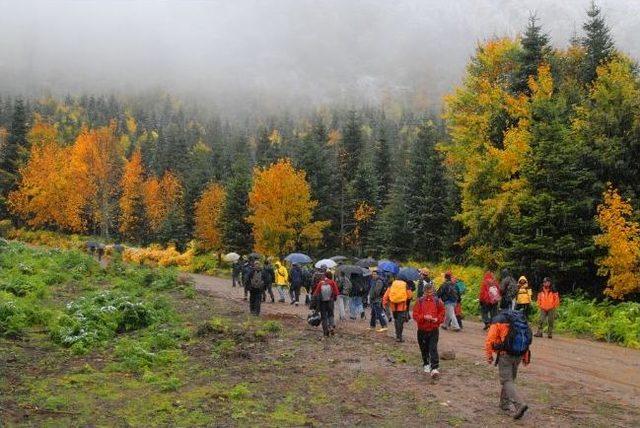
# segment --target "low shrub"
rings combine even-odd
[[[154,266],[161,266],[165,267],[170,266],[187,267],[191,264],[195,251],[191,248],[181,254],[172,244],[165,249],[159,245],[153,244],[145,248],[136,248],[130,247],[125,249],[123,253],[123,260],[127,262],[134,263],[139,265]]]

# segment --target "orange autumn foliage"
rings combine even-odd
[[[204,249],[217,251],[222,248],[222,231],[221,216],[226,196],[224,188],[219,183],[211,183],[204,191],[202,195],[195,205],[195,235],[201,242]]]
[[[102,127],[90,130],[83,129],[76,141],[71,152],[71,167],[78,191],[87,196],[92,220],[95,224],[99,225],[103,236],[108,236],[114,218],[117,201],[115,197],[118,191],[123,155],[119,141],[115,135],[115,124],[113,121],[110,126]]]
[[[182,203],[183,193],[183,188],[178,178],[170,171],[166,171],[160,179],[156,177],[152,177],[147,180],[144,185],[144,193],[145,209],[151,230],[154,232],[158,232],[169,214],[173,208]]]
[[[318,244],[322,236],[322,230],[329,225],[330,221],[312,221],[312,214],[317,202],[311,199],[310,187],[303,171],[295,170],[288,159],[282,159],[265,169],[255,168],[253,186],[249,194],[249,208],[251,213],[247,220],[252,225],[256,251],[272,255],[282,255],[286,252],[300,249],[303,245],[314,246]]]
[[[86,230],[86,223],[82,216],[83,208],[86,202],[87,194],[77,187],[76,178],[69,162],[72,148],[62,147],[57,141],[58,135],[54,126],[45,123],[37,122],[32,128],[28,135],[31,147],[29,161],[20,171],[20,180],[17,190],[9,194],[9,202],[11,211],[25,220],[32,227],[57,226],[64,230],[74,232],[82,232]]]
[[[121,181],[122,195],[119,202],[120,210],[120,225],[119,229],[125,238],[129,238],[136,241],[141,239],[144,232],[145,221],[144,204],[144,169],[142,163],[141,151],[138,149],[126,163]]]
[[[623,299],[625,295],[640,291],[640,225],[630,219],[633,209],[630,203],[622,198],[616,189],[610,186],[604,193],[603,203],[597,207],[597,221],[603,233],[595,237],[595,244],[607,249],[607,255],[596,261],[599,267],[598,274],[602,276],[608,276],[607,284],[604,294],[616,299]]]

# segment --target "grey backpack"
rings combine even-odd
[[[328,301],[332,300],[333,291],[331,286],[328,282],[324,281],[320,286],[320,293],[321,301],[325,302]]]

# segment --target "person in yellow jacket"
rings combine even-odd
[[[518,289],[516,295],[516,305],[515,309],[523,312],[527,321],[529,317],[532,300],[532,291],[525,276],[520,276],[518,283]]]
[[[282,303],[285,302],[286,290],[288,287],[288,283],[289,277],[287,268],[278,260],[274,265],[276,290],[278,291],[280,299],[278,301]]]

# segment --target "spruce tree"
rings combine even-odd
[[[361,159],[353,180],[350,185],[349,190],[349,200],[352,205],[349,210],[350,214],[348,224],[348,229],[353,237],[352,241],[358,254],[362,256],[363,248],[364,244],[367,240],[374,222],[376,213],[378,209],[378,193],[379,187],[373,160],[368,156]]]
[[[581,42],[585,50],[585,56],[583,66],[582,81],[586,84],[591,83],[597,76],[596,70],[598,66],[610,59],[615,52],[615,48],[613,40],[610,34],[610,29],[606,24],[604,16],[601,13],[601,9],[592,1],[590,8],[587,12],[588,20],[583,24],[583,28],[585,35]]]
[[[531,124],[531,148],[521,172],[530,187],[520,205],[520,217],[511,219],[506,258],[513,269],[529,277],[532,283],[540,283],[543,276],[554,276],[557,283],[566,289],[578,284],[582,286],[593,282],[595,249],[592,237],[597,231],[594,219],[596,202],[600,194],[595,174],[584,161],[585,147],[572,139],[570,132],[571,109],[561,96],[535,101],[532,116],[538,119]]]
[[[419,128],[418,134],[412,146],[407,182],[405,199],[407,206],[408,226],[411,231],[412,243],[412,255],[421,260],[437,261],[442,259],[445,254],[451,240],[453,212],[451,202],[452,183],[447,177],[440,153],[436,149],[436,144],[439,136],[432,122],[428,119]]]
[[[391,155],[388,141],[384,133],[378,140],[375,147],[374,158],[374,167],[378,185],[378,189],[377,194],[378,198],[376,206],[380,208],[385,204],[393,179],[391,169]]]
[[[361,128],[362,124],[360,119],[356,112],[352,110],[348,113],[347,122],[343,130],[342,134],[340,159],[341,163],[341,169],[347,183],[351,181],[355,175],[363,148],[363,140]]]
[[[8,135],[0,157],[0,217],[4,217],[8,215],[6,203],[6,198],[11,190],[15,188],[18,179],[17,175],[22,162],[26,160],[28,147],[27,136],[28,129],[26,108],[23,99],[17,99],[14,106],[13,113],[10,126],[8,130]]]
[[[252,230],[250,225],[247,221],[248,213],[248,196],[251,186],[251,179],[248,166],[246,160],[240,159],[233,167],[233,176],[228,182],[226,188],[227,195],[221,217],[223,230],[223,241],[225,248],[229,251],[233,251],[245,254],[251,251],[253,244]]]
[[[550,53],[549,40],[548,35],[542,32],[541,26],[537,25],[537,18],[534,13],[529,17],[529,21],[524,36],[521,41],[522,47],[518,60],[519,66],[515,76],[513,90],[517,93],[523,93],[530,94],[528,82],[530,76],[537,76],[538,67]]]

